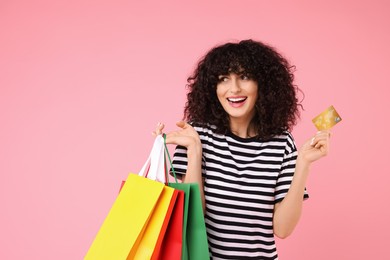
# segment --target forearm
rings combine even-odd
[[[274,226],[274,234],[279,237],[284,238],[291,234],[300,219],[302,208],[304,191],[309,171],[310,164],[327,155],[329,148],[329,139],[330,135],[329,131],[320,131],[312,138],[307,140],[299,151],[293,179],[289,190],[282,202],[275,205],[273,222]]]
[[[188,183],[198,183],[202,202],[203,210],[205,209],[205,203],[204,192],[203,181],[201,165],[202,165],[202,150],[201,143],[199,142],[193,147],[189,147],[187,150],[187,159],[188,157],[187,166],[187,170],[185,175],[183,179],[183,182]]]
[[[274,234],[280,238],[284,238],[288,236],[292,233],[300,218],[302,210],[303,198],[307,179],[309,172],[309,163],[302,160],[298,157],[295,170],[294,176],[290,187],[288,192],[283,200],[279,204],[275,205],[274,216],[273,218]]]

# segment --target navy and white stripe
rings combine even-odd
[[[206,213],[205,218],[211,255],[213,259],[277,259],[277,254],[273,231],[273,212],[275,203],[280,202],[286,194],[290,186],[294,174],[297,152],[294,141],[290,133],[286,132],[267,141],[263,141],[252,138],[244,139],[232,134],[222,135],[214,133],[213,127],[194,127],[200,137],[203,149],[202,166],[202,173],[205,181],[204,186],[206,205]],[[185,174],[187,162],[186,148],[178,146],[174,155],[173,166],[178,174]]]

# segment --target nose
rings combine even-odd
[[[237,77],[233,77],[231,82],[230,91],[232,93],[239,93],[241,90],[241,85],[239,84],[241,84],[238,78]]]

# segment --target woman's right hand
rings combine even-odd
[[[167,133],[166,134],[166,143],[169,144],[173,144],[183,146],[187,148],[189,150],[193,148],[197,152],[201,151],[201,144],[199,136],[195,129],[190,125],[184,121],[180,121],[175,124],[181,129]],[[158,123],[155,130],[153,132],[154,137],[163,133],[164,125],[165,124],[159,123]]]
[[[183,121],[180,121],[175,124],[180,128],[178,130],[166,133],[166,144],[173,144],[185,147],[187,148],[187,167],[185,175],[182,177],[182,181],[186,183],[198,183],[200,188],[203,210],[205,209],[204,186],[204,181],[202,175],[202,145],[199,136],[197,132],[192,126],[187,123]],[[159,123],[153,133],[154,137],[163,133],[164,125],[165,124]]]

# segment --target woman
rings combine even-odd
[[[247,40],[237,43],[229,43],[216,47],[209,51],[199,63],[193,74],[188,80],[189,93],[184,112],[184,121],[176,123],[180,130],[167,133],[167,143],[177,145],[173,166],[184,182],[197,182],[200,188],[204,207],[211,259],[278,259],[274,236],[285,238],[291,234],[300,218],[303,200],[309,196],[304,191],[311,163],[326,155],[329,147],[329,132],[319,132],[305,143],[298,152],[290,131],[299,117],[299,104],[296,96],[297,88],[293,84],[293,67],[273,48],[260,42]],[[161,134],[164,127],[160,122],[153,134]]]

